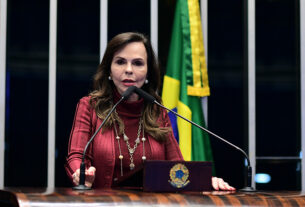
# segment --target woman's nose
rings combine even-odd
[[[133,71],[132,64],[131,63],[127,63],[125,70],[125,73],[132,73]]]

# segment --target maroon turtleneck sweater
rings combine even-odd
[[[94,188],[106,188],[111,187],[114,179],[120,177],[120,166],[118,144],[113,127],[112,129],[103,131],[98,133],[89,147],[86,154],[86,167],[93,166],[96,168],[96,176],[93,185]],[[77,106],[69,141],[67,160],[65,168],[69,178],[72,182],[72,175],[80,166],[82,156],[85,146],[93,134],[103,121],[97,117],[94,109],[90,104],[90,97],[83,97],[79,102]],[[172,131],[168,136],[165,142],[159,142],[145,132],[145,136],[147,140],[145,143],[145,155],[148,160],[183,160],[179,147],[174,137]],[[117,112],[123,121],[125,126],[125,132],[129,139],[131,147],[134,146],[139,124],[139,120],[143,105],[143,99],[133,102],[122,101],[117,108]],[[126,145],[121,134],[120,145],[124,157],[123,161],[124,173],[130,171],[129,165],[130,163],[130,156]],[[169,118],[166,111],[162,109],[158,121],[160,127],[171,127]],[[142,141],[138,146],[133,156],[135,165],[137,166],[142,162],[143,148]],[[114,103],[119,99],[120,95],[116,92],[114,95]],[[142,139],[142,132],[140,137]]]

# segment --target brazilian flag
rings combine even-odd
[[[168,61],[163,83],[162,99],[165,106],[175,111],[181,115],[204,127],[205,125],[201,102],[201,97],[210,95],[210,91],[208,83],[207,69],[204,51],[203,39],[200,16],[199,5],[198,0],[177,0],[171,41],[170,46]],[[182,119],[169,112],[170,117],[176,139],[178,140],[181,151],[185,160],[202,161],[212,161],[212,154],[209,137],[207,133],[201,130]]]

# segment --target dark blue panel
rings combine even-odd
[[[49,27],[49,1],[41,1],[35,0],[23,1],[13,0],[8,2],[7,35],[7,64],[6,107],[5,166],[5,186],[46,186],[47,180],[47,144],[48,122],[48,49]]]

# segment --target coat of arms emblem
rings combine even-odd
[[[169,176],[170,176],[170,180],[169,181],[172,186],[176,188],[183,188],[189,184],[190,182],[188,179],[189,175],[189,171],[185,165],[178,163],[171,168]]]

